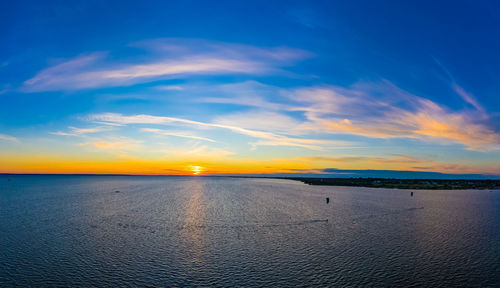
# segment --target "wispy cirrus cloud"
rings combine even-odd
[[[437,58],[433,57],[433,59],[438,66],[439,66],[446,76],[447,80],[451,81],[450,82],[451,88],[467,103],[471,105],[478,111],[484,114],[486,112],[485,108],[481,105],[474,95],[466,91],[463,87],[459,85],[455,79],[452,74]]]
[[[268,74],[280,72],[282,67],[311,56],[311,54],[305,51],[285,47],[263,48],[252,46],[217,42],[195,39],[158,39],[135,43],[130,46],[145,50],[149,53],[148,57],[139,56],[126,62],[113,60],[107,53],[101,52],[86,54],[42,70],[32,78],[25,81],[21,90],[27,92],[86,89],[104,87],[127,86],[135,84],[196,74],[201,75],[226,74]]]
[[[102,126],[98,127],[84,128],[79,128],[71,126],[69,126],[69,131],[65,132],[64,131],[50,132],[50,134],[64,136],[81,136],[87,134],[94,133],[98,133],[108,131],[110,130],[109,127]]]
[[[452,85],[452,89],[465,101],[471,105],[477,110],[482,113],[486,113],[485,109],[473,95],[469,93],[463,88],[459,85],[453,81]]]
[[[210,92],[217,95],[217,97],[208,97],[204,96],[196,100],[200,102],[219,104],[227,104],[252,107],[268,110],[289,110],[291,106],[286,97],[282,97],[280,89],[263,84],[256,81],[246,81],[241,83],[235,83],[211,86],[191,87],[190,92],[206,93]]]
[[[415,138],[446,143],[457,143],[467,146],[467,149],[481,151],[500,148],[500,133],[483,121],[489,117],[484,112],[475,110],[452,111],[428,99],[422,98],[402,90],[388,82],[383,82],[378,84],[360,83],[349,88],[329,87],[299,89],[294,91],[289,95],[296,101],[310,105],[295,109],[303,111],[310,122],[306,125],[309,129],[313,129],[378,138]]]
[[[247,82],[220,87],[220,92],[224,95],[233,93],[234,97],[227,96],[221,97],[202,98],[203,101],[244,106],[252,109],[259,108],[258,113],[253,111],[219,116],[216,122],[246,127],[266,127],[259,122],[266,122],[275,129],[284,128],[288,134],[305,135],[310,133],[355,135],[371,138],[410,138],[440,144],[462,144],[469,150],[484,151],[500,149],[500,134],[490,117],[477,99],[458,85],[453,86],[456,93],[460,95],[465,102],[471,105],[474,109],[469,109],[454,111],[443,105],[408,92],[385,80],[377,82],[359,82],[347,87],[328,85],[285,89],[254,82]],[[304,113],[302,118],[286,116],[291,113]],[[283,96],[290,101],[283,101]],[[266,118],[270,121],[259,121]],[[252,112],[255,116],[252,121]]]
[[[349,87],[329,86],[318,86],[288,89],[282,89],[270,86],[258,88],[265,91],[262,95],[271,94],[278,94],[286,96],[292,101],[285,105],[274,106],[272,102],[268,106],[267,99],[263,99],[258,107],[272,111],[275,115],[274,119],[284,118],[288,112],[302,112],[305,119],[298,125],[292,124],[298,121],[289,121],[289,132],[301,134],[313,133],[357,135],[372,138],[411,138],[446,144],[456,143],[465,145],[467,149],[481,151],[496,149],[500,142],[500,133],[489,122],[489,117],[482,109],[453,111],[428,99],[409,93],[384,80],[377,83],[360,82]],[[244,102],[237,98],[234,102],[244,106]],[[247,107],[256,107],[253,103]],[[481,107],[478,102],[476,106]]]
[[[210,142],[216,142],[216,141],[209,138],[188,134],[184,132],[165,130],[161,129],[149,128],[142,128],[141,131],[150,132],[159,135],[168,136],[172,136],[197,140],[207,141]]]
[[[0,141],[6,141],[17,142],[19,141],[16,137],[4,134],[0,134]]]
[[[86,142],[78,144],[81,146],[90,146],[99,150],[111,150],[117,152],[125,151],[130,150],[137,150],[141,141],[131,140],[108,141],[104,140],[98,140],[96,141]]]
[[[129,44],[129,46],[139,48],[159,55],[180,56],[185,56],[201,54],[217,55],[222,54],[232,58],[249,58],[261,61],[269,61],[275,63],[283,63],[290,64],[314,56],[313,53],[299,49],[284,46],[274,47],[261,47],[250,45],[209,40],[193,38],[158,38],[140,41]]]
[[[258,110],[253,109],[248,111],[232,113],[218,116],[213,119],[214,123],[222,125],[240,127],[248,129],[266,131],[270,131],[288,134],[289,135],[296,135],[297,127],[301,125],[301,121],[297,120],[294,118],[283,113],[279,113],[274,111]]]
[[[240,134],[259,139],[257,142],[250,143],[253,147],[262,146],[284,146],[299,147],[314,150],[321,150],[326,147],[330,147],[350,145],[350,142],[329,140],[311,139],[292,137],[272,132],[244,128],[236,126],[223,124],[195,121],[187,119],[163,116],[143,115],[134,115],[128,116],[120,114],[110,113],[90,115],[87,119],[91,121],[96,121],[103,124],[108,123],[112,125],[118,124],[122,125],[135,124],[145,124],[168,125],[177,124],[200,128],[215,128],[228,130],[234,133]]]
[[[146,115],[101,114],[91,120],[95,122],[113,125],[138,124],[184,125],[202,128],[218,128],[260,139],[250,144],[255,146],[293,146],[316,150],[320,150],[329,147],[353,146],[352,143],[291,136],[320,135],[354,135],[372,138],[410,138],[438,144],[462,144],[467,150],[482,151],[500,150],[500,133],[491,123],[489,115],[481,109],[474,109],[454,111],[433,101],[405,91],[387,81],[374,82],[361,82],[348,87],[340,87],[330,85],[285,89],[253,83],[248,83],[243,86],[248,88],[248,94],[254,96],[263,95],[260,104],[247,103],[238,95],[233,103],[255,109],[237,113],[223,114],[217,117],[211,122],[201,122],[178,118]],[[290,100],[287,104],[276,103],[268,98],[277,94]],[[297,117],[297,113],[302,113],[302,117]],[[291,118],[290,113],[296,115]]]
[[[155,89],[163,91],[181,91],[185,89],[181,86],[177,85],[159,85],[161,86],[156,86]]]
[[[20,90],[27,92],[32,92],[58,90],[72,90],[82,88],[91,84],[88,82],[99,80],[83,72],[83,71],[97,65],[106,58],[107,53],[103,52],[96,52],[88,54],[84,54],[47,68],[37,73],[34,77],[26,80]],[[72,84],[74,88],[71,88]]]

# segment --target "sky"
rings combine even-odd
[[[500,3],[496,1],[90,1],[0,1],[0,173],[90,173],[95,174],[244,175],[348,175],[347,171],[374,170],[430,172],[500,176],[500,36]]]

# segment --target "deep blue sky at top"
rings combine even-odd
[[[462,103],[437,82],[435,75],[424,75],[441,72],[432,57],[439,59],[460,83],[474,93],[484,105],[493,111],[500,111],[500,101],[497,95],[500,83],[500,39],[499,35],[500,19],[500,3],[493,1],[2,1],[0,23],[0,61],[9,65],[0,71],[2,85],[18,85],[46,66],[49,59],[76,57],[80,53],[120,48],[134,41],[162,37],[200,38],[264,46],[287,46],[300,48],[322,55],[321,59],[309,61],[301,67],[336,84],[349,84],[363,78],[385,77],[409,90],[416,90],[453,107]],[[3,120],[12,111],[2,109]],[[28,94],[20,98],[32,98]]]

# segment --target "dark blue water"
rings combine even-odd
[[[410,191],[348,187],[321,187],[283,180],[193,177],[73,176],[0,176],[0,286],[128,287],[191,286],[420,286],[493,286],[500,287],[500,191],[417,191],[410,198]],[[325,197],[330,197],[330,203],[326,205]]]

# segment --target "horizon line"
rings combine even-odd
[[[108,173],[104,174],[82,173],[0,173],[0,176],[14,175],[15,176],[141,176],[172,177],[222,177],[245,178],[259,178],[282,179],[295,179],[318,178],[350,179],[384,179],[419,180],[463,180],[498,181],[500,177],[495,175],[493,178],[485,178],[481,179],[477,178],[408,178],[384,177],[355,176],[345,177],[332,177],[332,174],[297,175],[290,174],[289,176],[283,175],[284,173],[280,175],[274,175],[256,174],[252,175],[248,174],[222,174],[218,175],[214,174],[201,175],[185,174],[113,174]],[[454,176],[452,175],[463,176],[468,175],[472,176],[475,175],[484,177],[487,175],[479,174],[451,174],[436,172],[421,172],[424,173],[438,173],[443,175]],[[386,170],[368,170],[371,171],[388,171]],[[420,172],[418,171],[400,171],[403,172]]]

